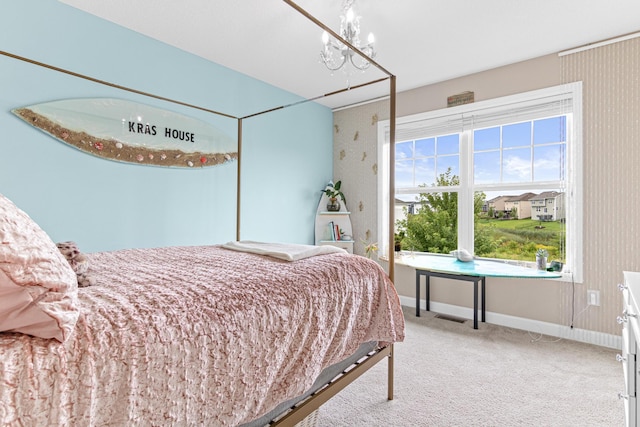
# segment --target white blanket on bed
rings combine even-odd
[[[294,261],[318,255],[337,253],[347,253],[346,249],[328,245],[319,246],[287,243],[271,243],[252,241],[231,241],[221,245],[225,248],[243,252],[246,252],[269,256],[288,261]]]

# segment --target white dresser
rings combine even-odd
[[[617,359],[622,363],[625,381],[625,390],[618,396],[624,400],[626,419],[626,426],[634,427],[638,426],[639,405],[640,401],[637,391],[637,387],[640,386],[640,359],[637,358],[640,340],[640,272],[624,272],[624,283],[618,286],[623,293],[623,312],[621,316],[618,316],[618,322],[623,326],[622,333],[622,354],[617,355]]]

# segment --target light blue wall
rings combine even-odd
[[[59,99],[91,97],[122,98],[174,111],[207,121],[236,137],[237,121],[110,87],[0,55],[0,191],[28,213],[56,241],[75,240],[83,251],[90,252],[123,248],[220,243],[235,239],[236,219],[236,163],[194,170],[162,168],[119,163],[90,156],[63,144],[17,118],[9,111],[15,108]],[[97,18],[53,0],[11,0],[0,3],[0,50],[123,86],[237,116],[242,116],[297,101],[297,97],[248,77]],[[244,120],[243,133],[241,239],[313,243],[314,216],[320,191],[332,175],[332,114],[329,109],[313,102]]]

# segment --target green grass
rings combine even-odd
[[[541,230],[551,231],[555,232],[564,231],[564,225],[557,221],[547,222],[541,222],[536,220],[526,219],[517,220],[515,219],[508,220],[490,219],[479,219],[478,224],[483,225],[493,225],[497,228],[507,230],[539,230],[535,227],[542,226]]]
[[[542,222],[529,219],[516,220],[478,219],[477,227],[490,235],[490,239],[497,244],[495,250],[481,255],[484,256],[505,259],[514,259],[528,261],[535,261],[535,252],[541,248],[546,249],[549,253],[549,261],[554,260],[564,261],[564,256],[561,250],[564,240],[564,224],[557,222]]]

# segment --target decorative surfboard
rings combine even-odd
[[[154,107],[125,100],[109,98],[82,98],[53,101],[14,109],[13,113],[28,123],[66,144],[92,155],[116,161],[157,166],[190,168],[214,166],[237,159],[237,141],[221,130],[205,122],[188,116]]]

